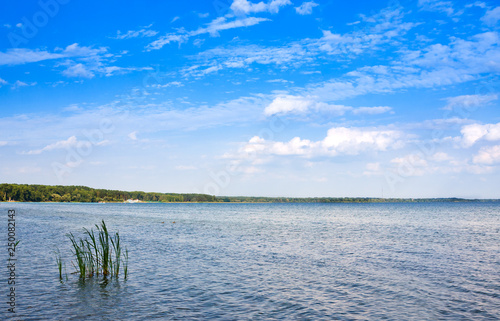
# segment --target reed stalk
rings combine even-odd
[[[58,268],[59,273],[59,277],[61,281],[63,280],[62,273],[62,267],[63,265],[61,255],[59,250],[57,250],[56,253],[56,261]]]
[[[122,260],[122,251],[119,233],[115,233],[112,238],[103,219],[101,225],[96,225],[97,233],[92,230],[84,229],[84,234],[88,238],[77,240],[71,232],[67,235],[71,242],[76,263],[72,263],[81,279],[89,278],[95,275],[102,274],[104,278],[110,277],[119,277],[120,268]],[[125,259],[124,274],[126,280],[128,271],[128,249],[124,255]],[[59,255],[57,261],[61,280],[62,278],[62,261]]]
[[[125,250],[124,258],[125,256],[124,269],[124,279],[127,279],[128,271],[128,249]]]

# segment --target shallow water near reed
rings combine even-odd
[[[149,320],[154,319],[293,320],[497,320],[500,315],[500,203],[336,204],[71,204],[1,203],[0,208],[7,226],[7,209],[16,208],[16,237],[21,240],[17,248],[16,288],[17,320]],[[71,264],[71,245],[66,233],[83,236],[83,228],[91,228],[103,219],[112,233],[119,231],[122,244],[129,249],[128,279],[118,278],[80,280]],[[60,283],[55,252],[59,248],[69,278]],[[0,320],[8,316],[6,303],[1,303]],[[1,295],[5,298],[8,288],[6,280],[0,287]],[[6,247],[0,255],[2,262],[8,260]],[[7,280],[7,268],[2,268],[3,279]],[[7,240],[6,227],[0,237]]]

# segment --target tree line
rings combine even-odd
[[[203,194],[188,194],[166,193],[151,193],[139,191],[129,192],[125,191],[90,188],[85,186],[61,186],[14,184],[0,184],[0,201],[37,202],[122,202],[131,199],[147,202],[213,202],[217,201],[215,196]]]
[[[122,202],[131,199],[146,202],[217,202],[240,203],[384,203],[407,202],[450,202],[493,201],[500,202],[500,200],[477,200],[457,198],[425,198],[421,199],[405,198],[378,198],[356,197],[317,197],[303,198],[269,197],[229,196],[223,196],[217,197],[212,195],[202,194],[176,193],[160,193],[136,191],[129,192],[125,191],[101,189],[96,189],[84,186],[62,186],[15,184],[0,184],[0,201],[37,202]]]

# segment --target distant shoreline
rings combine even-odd
[[[149,203],[230,203],[234,204],[257,203],[330,203],[417,203],[442,202],[455,203],[478,202],[500,202],[500,199],[477,199],[455,198],[388,198],[366,197],[264,197],[242,196],[217,196],[205,194],[183,193],[157,193],[151,192],[96,189],[84,186],[78,186],[10,184],[0,184],[0,202],[66,203],[128,203],[132,204]]]
[[[94,204],[98,205],[103,204],[122,204],[126,205],[137,204],[234,204],[308,204],[388,204],[405,203],[409,204],[426,203],[500,203],[500,199],[464,199],[458,200],[436,199],[414,199],[413,201],[405,200],[393,200],[388,199],[381,201],[340,201],[336,202],[334,201],[326,202],[288,201],[290,202],[274,201],[265,202],[259,201],[247,201],[241,202],[237,201],[229,202],[224,202],[220,201],[214,202],[145,202],[129,203],[121,201],[111,202],[67,202],[45,201],[38,202],[32,201],[0,201],[0,204],[32,203],[35,204]]]

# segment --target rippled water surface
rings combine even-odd
[[[7,259],[7,209],[16,208],[16,235],[21,241],[17,250],[18,261],[16,270],[17,320],[174,320],[187,319],[212,320],[498,320],[500,315],[500,203],[486,203],[344,204],[19,204],[1,203],[0,208],[4,227],[0,235],[4,245],[0,258],[5,263]],[[123,243],[130,251],[129,280],[111,280],[106,286],[100,279],[80,283],[70,262],[70,245],[66,232],[80,233],[83,227],[89,228],[104,218],[111,231],[119,230]],[[59,283],[54,251],[58,248],[63,254],[69,276],[64,283]],[[0,292],[3,298],[0,319],[7,317],[7,270],[4,266]]]

